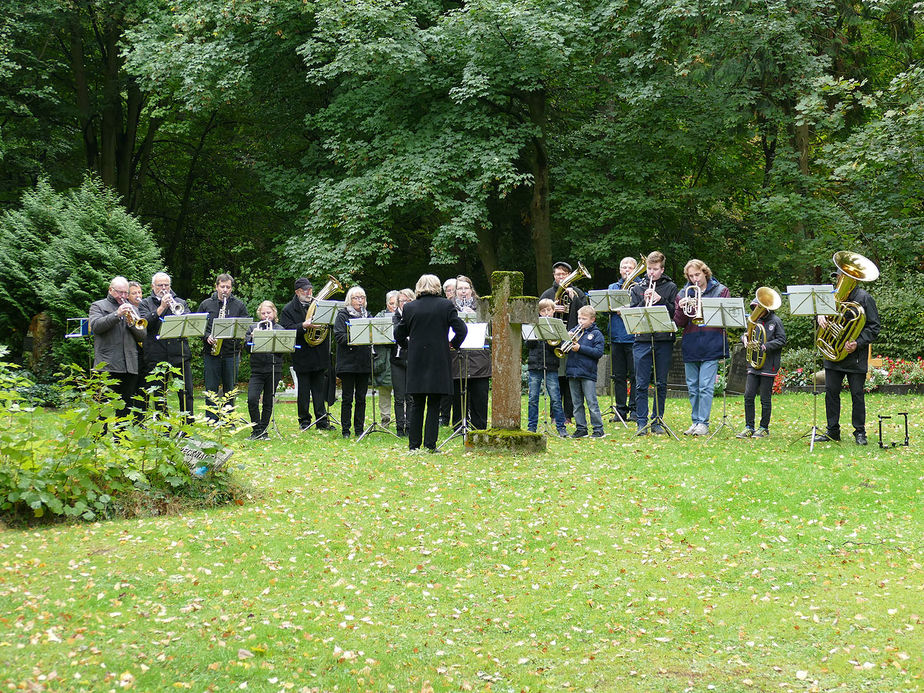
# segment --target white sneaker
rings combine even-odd
[[[709,428],[707,424],[697,424],[694,428],[692,435],[697,436],[704,436],[709,434]]]
[[[687,435],[695,435],[695,432],[697,428],[697,424],[693,424],[682,434]]]

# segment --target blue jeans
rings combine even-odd
[[[594,433],[603,433],[603,423],[596,393],[596,381],[584,378],[568,377],[574,407],[573,412],[576,425],[576,433],[586,433],[588,429],[584,409],[585,400],[590,416],[590,420]]]
[[[633,351],[636,373],[636,423],[639,428],[647,427],[649,410],[648,401],[648,392],[652,377],[652,368],[653,362],[657,373],[656,394],[656,406],[652,417],[663,421],[664,410],[667,391],[667,381],[672,359],[673,341],[654,341],[654,350],[650,341],[642,342],[638,341],[634,344]]]
[[[708,425],[710,416],[718,367],[718,360],[710,361],[685,362],[685,368],[686,383],[688,390],[692,413],[692,423]]]
[[[237,386],[236,380],[238,371],[238,356],[224,358],[220,357],[215,357],[210,354],[203,354],[203,369],[204,385],[206,392],[213,392],[218,394],[220,389],[222,394],[227,395]],[[219,409],[222,405],[221,400],[215,401],[206,396],[206,417],[214,421],[219,418],[208,408]],[[233,410],[235,402],[232,398],[229,402]]]
[[[564,429],[565,421],[562,405],[558,374],[557,371],[529,370],[528,375],[529,394],[528,401],[528,431],[536,432],[538,425],[538,417],[539,401],[542,383],[545,382],[546,390],[550,400],[551,411],[556,427],[559,432]]]

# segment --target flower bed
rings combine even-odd
[[[887,357],[876,357],[882,365],[871,365],[866,385],[866,391],[892,392],[897,394],[924,393],[924,358],[919,357],[915,360],[895,359]],[[813,374],[822,368],[821,358],[811,349],[795,349],[784,355],[781,368],[774,381],[774,394],[786,391],[811,391]]]

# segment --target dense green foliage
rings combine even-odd
[[[235,486],[227,469],[208,474],[205,479],[195,478],[184,459],[183,448],[193,440],[205,453],[219,449],[224,436],[221,429],[189,425],[182,414],[156,415],[154,405],[172,392],[147,391],[147,412],[136,420],[133,414],[121,420],[115,414],[117,396],[105,386],[112,382],[104,371],[85,372],[73,366],[58,389],[60,399],[68,404],[49,418],[29,398],[36,385],[8,363],[0,361],[0,411],[3,433],[0,437],[0,517],[15,522],[48,516],[77,517],[88,520],[137,513],[158,513],[179,502],[207,504],[226,502],[235,494]]]
[[[523,270],[530,294],[547,287],[552,258],[582,259],[600,287],[615,279],[619,258],[659,248],[668,254],[668,274],[679,280],[685,260],[702,256],[735,294],[826,279],[831,253],[842,248],[863,252],[883,267],[883,288],[922,274],[924,182],[919,163],[924,135],[921,18],[912,1],[844,3],[808,0],[754,3],[727,0],[695,5],[677,0],[629,3],[606,0],[319,0],[309,3],[178,0],[166,5],[148,0],[10,0],[0,24],[0,154],[4,162],[0,199],[11,210],[44,179],[55,191],[75,186],[91,171],[150,227],[179,294],[197,301],[209,292],[216,273],[230,270],[248,303],[289,298],[292,277],[305,272],[320,282],[328,272],[364,286],[376,306],[387,289],[411,285],[423,270],[471,275],[482,294],[495,268]],[[919,333],[903,317],[887,349],[911,356]],[[33,241],[25,236],[11,251],[29,255]],[[23,324],[5,303],[0,320]],[[38,307],[23,301],[18,309],[28,319]]]

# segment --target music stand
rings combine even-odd
[[[701,299],[703,316],[702,326],[722,329],[724,342],[728,344],[727,332],[728,328],[744,328],[746,324],[744,301],[741,297],[730,298],[704,297]],[[722,420],[719,426],[714,429],[706,440],[711,440],[721,429],[727,426],[726,395],[731,352],[729,347],[728,357],[724,359],[724,380],[722,392]]]
[[[252,342],[251,353],[294,353],[297,330],[283,330],[267,329],[265,330],[254,330],[251,334]],[[281,435],[275,420],[276,387],[275,374],[275,361],[271,360],[272,365],[271,372],[271,381],[273,385],[271,416],[271,423],[277,434]]]
[[[629,291],[622,289],[607,289],[605,290],[593,290],[586,292],[590,303],[597,313],[618,313],[621,308],[629,307],[631,301]],[[628,424],[615,405],[615,380],[612,374],[613,369],[612,364],[613,356],[611,347],[610,360],[610,369],[611,375],[609,379],[611,384],[610,392],[611,396],[611,402],[607,410],[601,412],[601,416],[613,415],[628,429]]]
[[[642,431],[650,431],[657,424],[665,430],[674,438],[679,441],[677,436],[658,413],[658,385],[656,361],[654,354],[654,332],[676,332],[676,326],[666,306],[652,306],[650,307],[636,307],[624,308],[619,312],[626,326],[627,332],[634,334],[649,334],[652,354],[652,365],[654,376],[654,406],[653,415]]]
[[[786,294],[790,303],[790,313],[795,316],[811,316],[816,337],[818,330],[817,315],[837,315],[837,309],[834,297],[834,287],[830,284],[822,285],[805,285],[787,286]],[[795,442],[810,436],[810,452],[813,451],[818,428],[817,423],[817,384],[813,376],[812,381],[813,409],[813,417],[811,429],[797,438]]]
[[[486,349],[488,323],[475,321],[476,313],[459,314],[472,317],[468,320],[463,319],[467,323],[468,331],[463,342],[459,347],[460,357],[460,372],[462,389],[461,414],[461,421],[446,440],[437,447],[438,451],[452,440],[460,436],[465,437],[469,431],[467,403],[468,399],[469,351]],[[454,331],[450,328],[449,337],[450,341],[454,335]]]
[[[548,316],[540,316],[536,324],[521,324],[522,340],[527,341],[537,341],[544,342],[555,341],[559,343],[569,338],[562,320]],[[540,397],[539,407],[543,412],[543,426],[547,435],[549,434],[549,408],[544,406],[542,401],[543,391],[548,395],[547,385],[545,379],[547,375],[546,364],[546,353],[545,344],[541,344],[543,381],[539,391]]]
[[[92,332],[89,321],[89,317],[76,317],[74,318],[67,318],[67,333],[64,335],[66,339],[80,339],[87,338],[92,336]],[[89,350],[88,355],[88,370],[92,370],[94,358],[94,354],[93,350]]]
[[[394,344],[393,329],[393,319],[389,317],[354,318],[347,321],[349,344],[354,346],[365,345],[370,345],[370,379],[372,383],[372,422],[357,439],[357,443],[372,433],[377,432],[389,434],[397,438],[397,434],[378,424],[376,413],[376,387],[373,371],[374,345]]]
[[[162,324],[156,339],[170,339],[174,338],[187,339],[191,337],[204,337],[207,326],[209,313],[187,313],[179,315],[167,315],[162,318]],[[181,347],[181,370],[184,379],[183,396],[185,401],[187,391],[185,379],[185,350]],[[191,407],[193,402],[188,402],[186,406]],[[188,407],[187,412],[192,411]]]
[[[336,318],[336,314],[344,305],[343,301],[328,299],[315,299],[316,309],[311,321],[311,325],[327,325],[329,330],[327,339],[328,345],[328,361],[327,378],[331,378],[332,348],[332,339],[330,339],[330,333]],[[331,409],[326,400],[327,395],[325,394],[325,412],[324,416],[315,419],[305,429],[309,429],[320,424],[324,420],[331,421],[339,427],[341,422],[331,413]],[[329,391],[329,386],[325,388],[325,393]],[[297,347],[302,349],[308,344]]]

